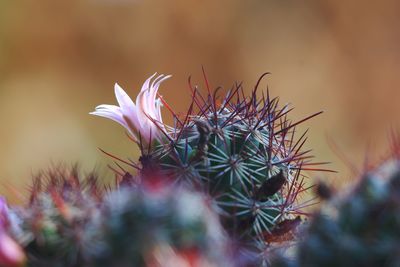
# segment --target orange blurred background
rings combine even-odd
[[[2,124],[0,135],[0,183],[27,187],[32,174],[54,162],[80,163],[83,170],[89,171],[95,168],[112,176],[106,165],[113,162],[98,150],[99,147],[122,157],[138,158],[138,149],[126,138],[123,128],[110,121],[87,114],[97,105],[103,103],[114,104],[113,86],[116,81],[135,98],[145,78],[155,72],[173,74],[173,78],[161,85],[161,93],[174,109],[184,112],[189,104],[187,77],[192,74],[194,82],[203,85],[201,66],[205,66],[211,85],[228,88],[238,79],[250,90],[264,71],[273,73],[263,83],[264,89],[268,85],[272,95],[280,97],[282,104],[289,102],[296,108],[290,116],[294,121],[323,109],[325,113],[301,126],[302,131],[310,127],[308,148],[312,148],[318,161],[332,161],[330,168],[340,172],[334,175],[310,173],[312,177],[327,177],[333,182],[350,181],[350,170],[328,145],[327,136],[337,144],[348,159],[359,167],[366,155],[374,160],[386,150],[388,133],[391,128],[398,129],[400,70],[400,1],[389,0],[370,3],[363,1],[328,1],[202,0],[144,0],[18,1],[0,1],[0,120]],[[2,185],[0,192],[9,196],[10,192]]]

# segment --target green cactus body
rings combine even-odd
[[[41,267],[41,266],[70,267],[87,265],[87,254],[90,249],[90,245],[97,241],[98,235],[91,226],[94,219],[99,219],[100,215],[99,209],[101,202],[103,191],[97,187],[96,177],[90,175],[83,181],[80,180],[77,170],[66,171],[62,168],[49,172],[46,177],[42,176],[35,179],[32,189],[29,206],[16,208],[16,213],[19,217],[21,222],[20,242],[24,245],[28,258],[28,266]]]
[[[81,180],[76,169],[69,171],[59,169],[50,172],[46,177],[35,178],[29,204],[24,207],[15,207],[12,212],[14,222],[18,222],[18,227],[14,227],[13,235],[23,248],[27,258],[27,267],[103,267],[154,267],[177,266],[197,266],[202,267],[233,266],[228,257],[228,241],[217,216],[209,206],[209,201],[203,194],[180,187],[157,182],[153,179],[154,184],[147,183],[139,186],[125,181],[134,178],[126,174],[116,188],[105,190],[97,186],[96,179],[91,175]]]
[[[225,238],[219,224],[218,219],[212,212],[206,203],[205,199],[201,194],[181,189],[174,189],[170,187],[154,191],[143,188],[126,188],[114,192],[108,196],[103,209],[103,215],[109,219],[101,221],[100,228],[104,236],[104,241],[99,247],[95,256],[95,266],[125,267],[134,266],[170,266],[164,262],[159,262],[158,254],[166,261],[169,256],[175,258],[176,264],[183,260],[188,261],[193,260],[190,266],[228,266],[232,265],[224,258]],[[196,259],[189,259],[189,254]]]
[[[282,108],[278,108],[278,98],[271,99],[268,94],[258,97],[257,88],[267,73],[261,76],[254,89],[248,98],[241,84],[236,84],[221,100],[218,88],[213,92],[209,89],[209,84],[204,74],[208,93],[204,95],[200,94],[197,88],[190,87],[192,94],[192,101],[186,116],[177,116],[162,98],[158,98],[158,89],[161,83],[171,76],[153,75],[145,81],[135,103],[130,98],[123,89],[116,85],[114,89],[119,106],[109,105],[99,105],[91,114],[110,119],[119,123],[126,129],[132,140],[138,144],[142,152],[139,164],[123,161],[130,166],[141,170],[141,176],[150,176],[159,171],[176,182],[207,193],[212,197],[214,206],[222,216],[222,223],[230,235],[248,248],[251,252],[263,255],[271,243],[289,240],[293,229],[300,221],[301,209],[312,204],[312,200],[301,202],[299,195],[307,189],[303,170],[321,170],[314,166],[319,165],[310,161],[309,151],[303,151],[303,146],[306,140],[305,133],[296,141],[296,126],[301,123],[321,113],[321,111],[295,123],[286,118],[291,109],[286,105]],[[173,127],[163,124],[161,116],[161,102],[171,111],[175,122]]]
[[[253,216],[258,227],[254,228],[255,232],[261,234],[265,231],[270,231],[275,224],[283,218],[281,208],[285,201],[279,189],[263,199],[257,199],[256,192],[266,180],[282,172],[286,174],[291,173],[289,165],[278,163],[282,158],[278,153],[271,151],[268,130],[251,130],[254,126],[239,122],[233,125],[226,125],[230,112],[218,114],[218,124],[213,124],[212,120],[207,119],[212,116],[196,117],[196,121],[187,125],[188,129],[179,139],[174,141],[174,147],[166,151],[163,146],[159,151],[161,165],[163,170],[174,172],[174,176],[182,182],[200,185],[212,195],[216,197],[216,201],[226,214],[233,215],[239,222]],[[206,138],[198,130],[201,124],[211,128],[210,132]],[[278,148],[277,140],[273,140],[274,147]],[[202,149],[201,139],[205,139],[204,146]],[[291,175],[286,179],[293,179]]]
[[[316,214],[305,233],[304,240],[300,243],[295,257],[291,260],[279,259],[275,266],[312,267],[324,266],[329,267],[341,267],[354,266],[373,267],[377,266],[394,267],[400,267],[400,161],[393,159],[385,162],[375,169],[370,171],[364,175],[354,189],[343,198],[334,198],[324,206],[320,213]]]
[[[309,164],[307,152],[300,151],[306,138],[304,134],[298,141],[294,141],[295,127],[298,123],[291,123],[285,116],[291,110],[286,106],[281,109],[277,108],[279,100],[266,97],[257,98],[255,89],[247,99],[240,85],[234,90],[229,92],[220,105],[216,105],[218,97],[214,95],[201,96],[197,91],[193,91],[193,101],[188,113],[184,119],[180,120],[174,115],[177,121],[174,128],[167,128],[164,141],[156,141],[149,156],[144,150],[145,157],[158,163],[160,169],[179,183],[202,189],[213,197],[215,206],[222,217],[223,224],[231,235],[263,253],[273,240],[280,240],[276,229],[278,224],[297,219],[302,206],[297,195],[305,189],[304,175],[300,171]],[[199,110],[197,113],[193,111],[196,104]],[[292,229],[282,232],[283,236]],[[143,166],[145,171],[147,165],[145,162]]]

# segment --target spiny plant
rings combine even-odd
[[[237,83],[222,99],[219,88],[212,92],[208,81],[204,74],[207,91],[203,96],[197,87],[192,87],[189,79],[192,100],[186,116],[178,116],[157,93],[160,84],[170,76],[161,75],[152,80],[154,73],[143,85],[135,104],[117,83],[114,89],[119,106],[107,105],[99,105],[92,114],[112,119],[125,127],[133,141],[137,142],[141,150],[140,165],[123,161],[144,173],[156,169],[173,178],[176,183],[203,190],[213,197],[214,203],[222,217],[222,222],[229,234],[252,251],[262,255],[271,243],[292,239],[292,231],[301,221],[300,216],[306,213],[301,209],[313,204],[313,200],[301,201],[299,196],[307,189],[305,176],[302,170],[321,170],[315,166],[323,163],[311,163],[310,150],[302,150],[306,140],[306,132],[296,139],[296,126],[305,121],[321,113],[321,111],[293,124],[286,116],[293,109],[286,105],[279,109],[278,98],[270,98],[268,90],[266,96],[263,91],[260,98],[258,91],[261,80],[266,74],[262,75],[248,98],[241,83]],[[171,111],[174,121],[174,127],[165,125],[162,121],[160,109],[162,103]]]
[[[343,198],[337,197],[332,199],[320,212],[316,214],[304,236],[304,240],[300,243],[295,257],[291,259],[280,258],[276,261],[274,266],[311,267],[317,267],[321,266],[332,267],[358,266],[363,267],[373,267],[377,266],[392,267],[400,267],[400,153],[391,159],[386,160],[374,168],[367,171],[361,178],[357,185]]]
[[[34,178],[28,204],[24,206],[17,206],[4,213],[9,218],[13,217],[14,229],[7,229],[7,234],[13,237],[21,248],[21,257],[15,260],[19,265],[6,264],[5,267],[27,266],[32,267],[95,267],[105,266],[110,267],[155,267],[184,266],[208,267],[217,266],[234,266],[228,259],[228,243],[217,216],[209,206],[209,200],[202,194],[174,186],[165,184],[161,177],[147,177],[146,183],[136,184],[137,177],[126,174],[116,179],[117,184],[114,188],[98,186],[97,177],[93,174],[81,178],[77,169],[57,168]],[[0,258],[2,254],[2,246],[11,244],[5,243],[0,232]]]
[[[148,186],[133,188],[125,187],[108,195],[103,208],[103,216],[108,220],[103,220],[98,224],[104,238],[94,256],[96,267],[119,267],[142,266],[157,267],[166,266],[195,266],[202,267],[233,266],[226,256],[227,252],[226,241],[217,217],[210,208],[205,197],[201,194],[181,188],[170,186]]]
[[[28,257],[28,266],[56,266],[64,267],[85,266],[88,261],[88,253],[99,234],[92,226],[93,220],[100,220],[100,208],[104,192],[103,188],[99,187],[96,177],[93,173],[81,180],[77,167],[68,170],[63,167],[58,167],[34,177],[28,204],[14,209],[20,220],[21,233],[20,240]]]

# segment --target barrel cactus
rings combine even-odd
[[[50,266],[59,267],[104,266],[111,267],[154,267],[187,266],[207,267],[218,266],[233,266],[229,259],[229,243],[216,215],[210,207],[208,198],[203,194],[170,184],[165,184],[162,178],[147,178],[145,183],[138,185],[135,181],[139,179],[128,174],[118,177],[116,186],[100,186],[95,175],[91,174],[82,178],[77,169],[57,168],[34,178],[28,203],[21,206],[15,206],[9,209],[4,205],[0,205],[0,222],[6,224],[0,233],[0,266],[11,267],[46,267]],[[2,252],[12,252],[11,256]]]
[[[28,266],[44,266],[64,267],[87,266],[89,259],[89,251],[100,233],[92,226],[93,222],[100,219],[100,209],[104,191],[97,183],[96,175],[89,175],[82,180],[76,168],[69,170],[63,167],[51,169],[48,173],[42,173],[34,178],[28,203],[24,206],[14,208],[20,222],[21,231],[19,241],[23,245],[28,257]]]
[[[358,184],[351,191],[347,193],[345,198],[333,198],[321,211],[316,214],[304,236],[304,240],[300,243],[294,259],[287,259],[281,258],[275,262],[275,266],[312,267],[322,266],[333,267],[358,266],[369,267],[377,266],[398,267],[400,263],[400,160],[396,158],[384,162],[379,166],[363,175]]]
[[[228,259],[228,244],[217,217],[210,208],[206,199],[202,194],[171,186],[152,188],[146,187],[129,188],[125,187],[108,195],[103,208],[103,215],[106,220],[102,220],[99,224],[99,229],[104,237],[94,256],[95,267],[119,267],[142,266],[156,267],[179,266],[195,266],[202,267],[233,266]]]
[[[302,170],[317,170],[318,163],[311,163],[309,152],[302,150],[306,140],[305,133],[296,139],[296,125],[321,113],[319,112],[293,124],[286,115],[292,110],[288,105],[278,108],[278,99],[257,91],[264,74],[259,80],[248,98],[241,84],[236,84],[224,97],[220,97],[218,89],[212,92],[204,74],[207,93],[203,96],[197,87],[191,87],[192,101],[186,115],[178,116],[158,94],[159,85],[170,76],[152,76],[144,83],[135,104],[121,87],[116,84],[115,93],[119,106],[107,105],[99,105],[92,114],[112,119],[126,128],[130,137],[138,144],[142,152],[140,164],[133,166],[143,173],[156,170],[171,178],[177,183],[203,191],[210,195],[227,231],[234,239],[245,245],[247,252],[263,255],[272,242],[292,240],[294,228],[301,222],[302,208],[312,204],[312,200],[302,201],[299,196],[307,189],[305,176]],[[163,103],[172,112],[174,123],[173,127],[163,124],[160,109]]]

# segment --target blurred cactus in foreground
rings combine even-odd
[[[0,232],[0,266],[11,267],[22,266],[27,255],[27,266],[38,267],[99,267],[103,266],[112,267],[167,267],[171,266],[194,267],[232,266],[227,257],[229,246],[217,216],[210,208],[206,197],[200,193],[159,182],[153,178],[140,185],[135,185],[134,178],[126,174],[115,188],[104,189],[98,185],[97,178],[92,174],[81,179],[76,168],[71,171],[59,167],[34,179],[29,202],[26,206],[15,207],[8,213],[13,215],[13,224],[15,229],[8,228],[7,233]],[[19,249],[19,265],[12,264],[11,260],[2,258],[5,252],[18,253],[12,250],[13,246]],[[1,250],[5,244],[9,250]]]
[[[80,179],[76,167],[70,171],[63,168],[56,168],[46,174],[42,174],[34,178],[28,205],[24,207],[14,208],[21,221],[21,229],[24,233],[20,235],[20,241],[25,247],[28,257],[28,266],[55,266],[53,267],[85,266],[89,259],[88,255],[93,244],[98,239],[100,234],[93,226],[94,221],[101,220],[100,209],[104,192],[97,184],[97,178],[93,175],[89,175],[84,179]]]
[[[350,266],[371,267],[381,266],[386,267],[400,267],[400,163],[399,158],[385,161],[382,165],[366,173],[352,191],[343,199],[333,199],[322,211],[315,215],[302,241],[299,245],[297,253],[293,259],[287,260],[280,258],[273,266],[302,267],[346,267]]]
[[[96,266],[112,267],[147,266],[151,267],[172,266],[201,266],[205,267],[218,266],[233,266],[224,256],[227,244],[217,217],[210,209],[203,195],[180,188],[175,188],[170,186],[152,189],[146,186],[145,188],[123,188],[108,195],[103,208],[103,215],[106,220],[102,220],[99,226],[104,238],[96,254]]]
[[[220,97],[218,89],[211,93],[207,79],[204,74],[207,95],[202,95],[197,88],[190,87],[192,95],[192,101],[186,115],[179,117],[162,98],[158,98],[158,89],[162,81],[170,77],[162,75],[158,76],[153,75],[145,81],[135,103],[130,98],[118,85],[114,87],[119,106],[107,105],[99,105],[92,114],[112,119],[125,127],[132,138],[140,146],[142,153],[140,160],[142,172],[158,170],[178,183],[207,193],[212,197],[214,205],[221,216],[223,224],[230,235],[247,249],[251,255],[246,256],[257,259],[254,254],[264,255],[272,243],[293,240],[293,230],[301,223],[302,208],[312,204],[312,201],[301,201],[300,194],[306,190],[306,178],[301,170],[318,170],[315,166],[319,164],[311,162],[309,152],[302,149],[306,139],[305,133],[296,140],[296,125],[321,113],[312,115],[298,122],[292,123],[286,116],[292,109],[287,105],[279,108],[277,99],[257,91],[264,74],[257,83],[254,89],[247,98],[241,84],[237,84],[224,97]],[[161,103],[169,108],[174,118],[174,128],[163,124],[160,111]]]

